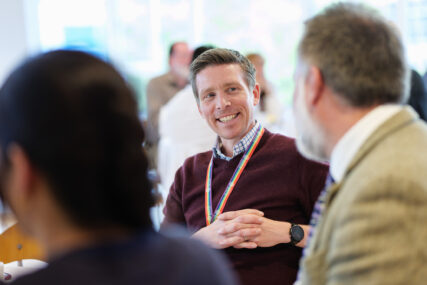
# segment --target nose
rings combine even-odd
[[[231,105],[231,101],[229,99],[227,95],[221,92],[221,93],[218,94],[216,98],[216,108],[220,110],[223,109],[227,108],[226,107]]]

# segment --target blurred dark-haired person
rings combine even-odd
[[[253,284],[291,284],[295,281],[298,268],[298,263],[309,229],[307,225],[315,202],[324,184],[328,166],[305,159],[298,153],[293,139],[270,132],[254,119],[254,107],[258,104],[260,96],[259,86],[256,82],[255,69],[250,61],[240,53],[233,50],[216,48],[204,52],[193,61],[190,69],[193,92],[200,113],[210,127],[217,135],[217,140],[212,149],[188,158],[177,172],[164,209],[165,218],[163,227],[171,223],[183,224],[195,233],[193,237],[202,241],[214,248],[224,249],[233,264],[242,284],[246,285]]]
[[[147,133],[146,141],[146,145],[145,145],[149,159],[150,167],[155,168],[157,167],[157,150],[159,138],[160,140],[158,126],[159,114],[161,107],[167,103],[175,94],[187,86],[189,77],[189,67],[191,60],[191,50],[186,42],[175,42],[170,46],[168,63],[169,69],[166,73],[151,79],[148,83],[146,91],[148,113],[146,129]]]
[[[408,99],[407,104],[413,108],[417,113],[422,120],[427,121],[427,90],[422,78],[418,72],[414,70],[411,70],[410,90]]]
[[[379,15],[362,4],[340,3],[329,7],[306,22],[303,36],[298,48],[298,62],[295,74],[294,111],[297,128],[297,145],[302,154],[310,159],[330,160],[330,182],[318,199],[312,218],[312,230],[302,258],[298,284],[424,284],[427,279],[426,263],[427,259],[427,178],[427,127],[410,106],[401,106],[406,100],[409,83],[409,74],[402,43],[396,30]]]
[[[40,271],[20,278],[13,284],[233,284],[232,277],[223,264],[224,260],[201,245],[185,239],[162,236],[153,231],[149,211],[153,203],[150,183],[147,177],[147,160],[142,149],[144,133],[137,116],[137,104],[131,91],[124,80],[112,66],[90,55],[75,51],[53,51],[28,60],[11,74],[0,91],[0,160],[1,198],[12,210],[23,229],[41,243],[47,255],[49,265]]]

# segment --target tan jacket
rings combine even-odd
[[[306,258],[301,259],[300,284],[427,284],[427,126],[418,119],[416,114],[409,108],[405,108],[389,119],[374,132],[363,145],[354,158],[341,182],[332,186],[326,199],[325,210],[307,250]]]

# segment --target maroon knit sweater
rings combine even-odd
[[[302,224],[309,224],[311,213],[315,202],[324,185],[326,175],[328,170],[327,166],[305,159],[297,152],[294,140],[277,134],[273,134],[266,130],[258,146],[237,183],[224,208],[224,212],[248,208],[257,209],[263,211],[266,218]],[[192,231],[196,231],[206,226],[204,203],[206,171],[213,152],[209,151],[188,158],[183,165],[177,172],[164,209],[165,223],[176,223],[183,224]],[[295,281],[301,252],[300,248],[286,244],[280,244],[270,248],[240,249],[229,248],[225,250],[240,278],[242,284],[246,285],[257,284],[280,285],[291,284]],[[242,153],[228,162],[218,158],[214,158],[212,189],[212,201],[215,208],[242,156]]]

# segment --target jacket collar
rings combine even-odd
[[[333,199],[340,188],[342,184],[355,167],[360,163],[363,158],[367,155],[382,141],[388,136],[393,133],[406,126],[414,122],[419,119],[419,116],[415,113],[411,107],[404,107],[403,109],[394,115],[377,128],[368,138],[363,144],[354,157],[345,172],[344,177],[339,183],[332,185],[327,198],[325,202],[327,206]]]

